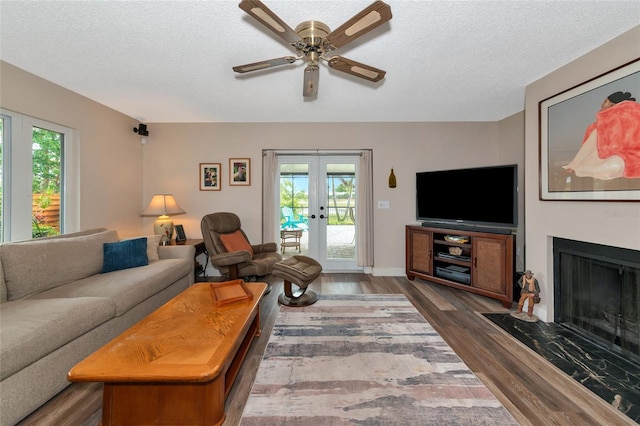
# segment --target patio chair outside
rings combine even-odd
[[[293,209],[290,207],[282,207],[281,210],[283,219],[284,219],[281,225],[281,229],[297,229],[308,230],[308,219],[300,214],[296,219]]]

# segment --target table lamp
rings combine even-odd
[[[173,235],[174,225],[170,217],[171,216],[184,214],[187,212],[180,208],[172,194],[155,194],[148,205],[140,214],[140,216],[149,217],[158,217],[154,224],[154,234],[162,236],[160,242],[163,246],[169,243]]]

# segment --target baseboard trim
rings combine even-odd
[[[389,267],[391,268],[383,267],[376,267],[374,266],[372,270],[372,275],[375,276],[406,276],[406,272],[404,268],[397,268]]]

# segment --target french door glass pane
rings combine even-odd
[[[355,180],[356,164],[341,163],[339,164],[327,164],[326,171],[327,198],[325,204],[327,208],[327,259],[355,259],[356,250],[355,237]]]
[[[309,207],[309,165],[305,163],[298,164],[282,164],[280,170],[280,200],[281,236],[283,239],[282,253],[286,255],[287,250],[293,254],[308,253]],[[284,240],[289,235],[294,235],[294,242]],[[291,231],[303,233],[299,236],[295,233],[291,234]],[[292,246],[295,250],[288,249],[287,246]]]
[[[33,170],[32,197],[32,237],[37,238],[59,234],[61,230],[62,216],[61,212],[62,164],[62,158],[64,134],[33,126],[32,135],[32,166]]]

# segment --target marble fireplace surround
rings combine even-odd
[[[640,252],[633,250],[558,238],[553,238],[554,268],[554,322],[572,330],[589,340],[611,352],[640,365]]]

